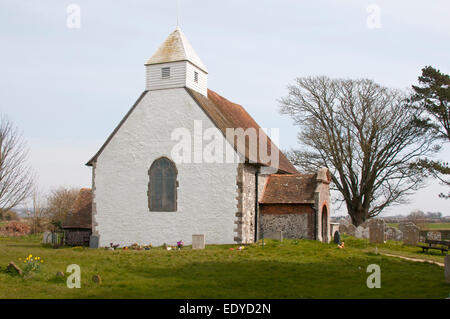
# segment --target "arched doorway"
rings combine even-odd
[[[322,241],[324,242],[328,242],[328,216],[327,207],[325,206],[323,206],[322,211]]]

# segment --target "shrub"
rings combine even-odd
[[[9,236],[21,236],[25,235],[29,233],[31,229],[30,226],[24,223],[20,222],[17,222],[13,221],[15,222],[10,222],[5,225],[1,228],[2,233],[4,233]]]

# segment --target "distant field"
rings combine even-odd
[[[450,223],[429,223],[425,225],[425,229],[450,229]],[[388,226],[398,228],[398,223],[389,223]]]

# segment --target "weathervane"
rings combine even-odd
[[[180,7],[180,2],[181,1],[177,0],[177,27],[179,27],[179,23]]]

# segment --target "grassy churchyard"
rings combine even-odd
[[[430,230],[437,229],[450,229],[450,223],[428,223],[423,225],[424,229]],[[387,226],[398,228],[399,223],[388,223]]]
[[[0,298],[297,298],[448,298],[450,293],[450,284],[444,283],[444,268],[434,264],[409,261],[379,254],[384,252],[443,262],[444,258],[437,253],[427,254],[419,253],[420,248],[405,247],[400,243],[389,242],[376,247],[365,240],[344,237],[345,249],[338,249],[336,245],[304,240],[266,241],[264,248],[257,244],[247,246],[244,250],[229,250],[237,245],[210,245],[204,250],[192,250],[188,247],[170,252],[159,247],[148,250],[119,250],[91,249],[79,247],[67,247],[55,249],[40,244],[40,236],[21,237],[0,237]],[[27,278],[7,273],[6,266],[12,261],[20,266],[29,254],[41,257],[44,261],[40,271]],[[69,264],[78,264],[81,269],[81,288],[68,289],[66,279],[55,276],[58,271],[65,272]],[[366,271],[369,264],[378,264],[381,270],[381,288],[369,289],[366,284],[369,275]],[[92,276],[101,275],[102,284],[93,283]]]

